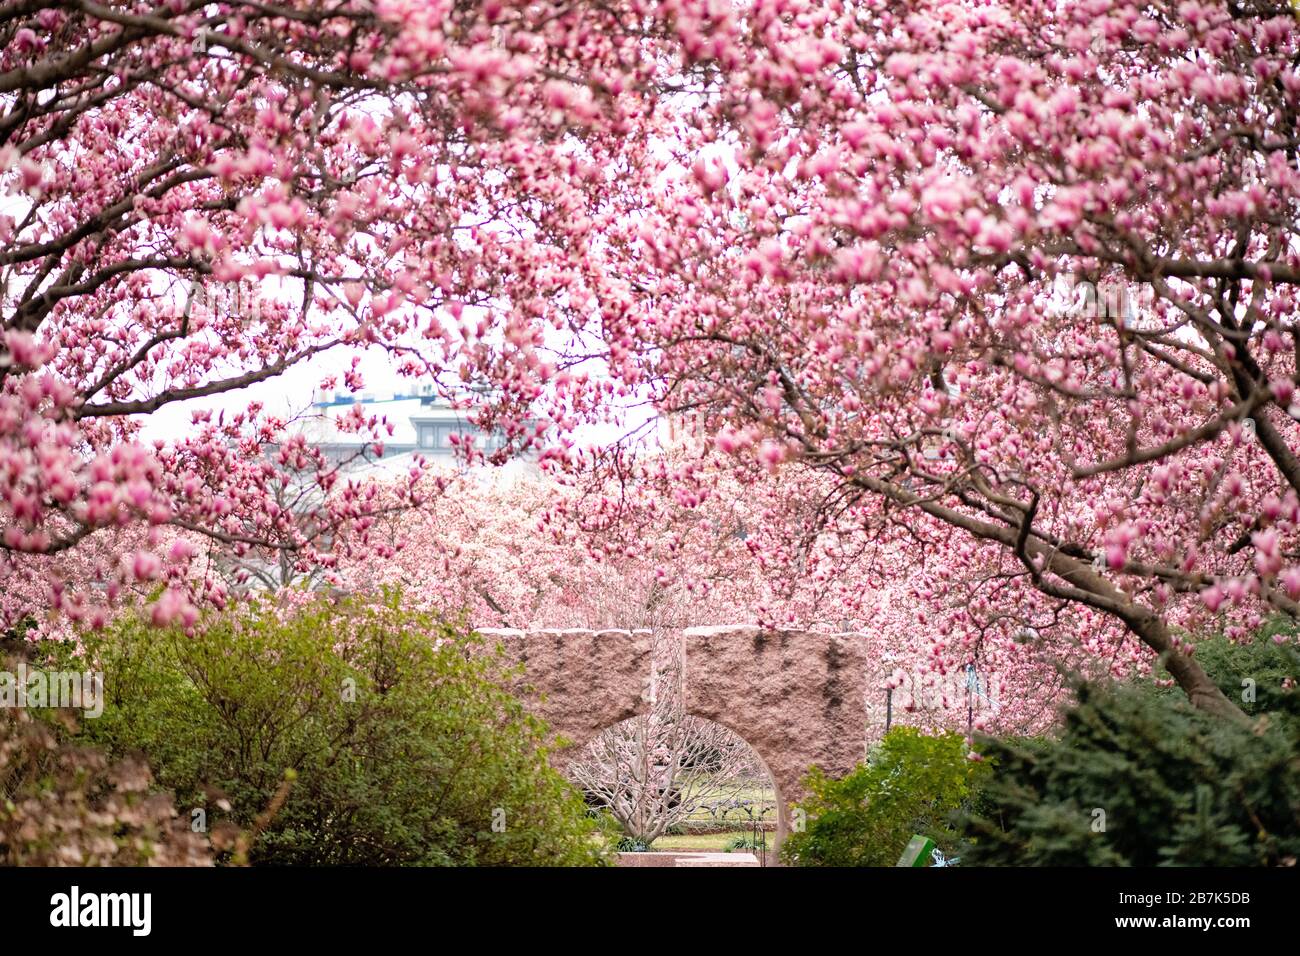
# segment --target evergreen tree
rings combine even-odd
[[[1288,865],[1300,854],[1300,698],[1293,685],[1300,661],[1292,651],[1222,648],[1215,670],[1225,691],[1232,680],[1242,695],[1239,671],[1242,661],[1268,664],[1254,671],[1259,689],[1250,726],[1200,713],[1182,700],[1143,684],[1078,687],[1078,703],[1065,714],[1061,735],[1050,741],[981,739],[981,750],[998,768],[981,801],[982,812],[968,816],[964,865],[1211,865],[1215,866]],[[1267,699],[1269,710],[1257,709]]]

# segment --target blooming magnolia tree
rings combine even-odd
[[[938,534],[925,548],[909,547],[874,533],[869,502],[856,504],[838,523],[816,530],[827,509],[817,495],[817,476],[790,470],[749,483],[736,480],[733,463],[687,437],[653,452],[566,472],[551,466],[509,474],[427,475],[422,508],[384,517],[370,533],[392,552],[386,561],[344,557],[334,571],[340,587],[365,591],[399,585],[408,600],[484,627],[545,628],[650,628],[667,637],[687,627],[757,622],[773,627],[861,633],[878,680],[869,701],[872,724],[884,726],[890,687],[894,720],[917,725],[1031,732],[1050,723],[1064,672],[1127,673],[1136,663],[1121,652],[1123,645],[1072,608],[1044,615],[1008,587],[982,590],[962,577],[976,570],[975,556],[948,547]],[[998,629],[1009,615],[1054,635],[1052,641],[997,641]],[[969,713],[965,666],[975,662],[984,690]],[[619,476],[604,483],[594,478],[607,469]],[[670,688],[671,665],[659,668]]]
[[[275,561],[305,571],[327,562],[331,543],[345,527],[356,544],[378,513],[372,495],[302,441],[278,442],[282,422],[255,403],[235,415],[195,411],[192,430],[173,441],[140,441],[147,415],[263,382],[327,352],[386,349],[399,373],[440,381],[494,382],[501,388],[489,414],[514,446],[532,440],[531,428],[510,414],[556,372],[533,355],[539,323],[585,308],[585,245],[636,180],[638,149],[655,127],[653,42],[663,27],[636,4],[415,0],[250,3],[192,0],[10,3],[0,9],[0,575],[53,578],[46,602],[75,620],[100,621],[125,586],[169,581],[159,616],[189,615],[191,538],[158,530],[168,528],[215,540],[230,549],[280,552]],[[59,558],[109,529],[136,524],[147,530],[135,551],[96,563],[98,590],[67,578]],[[286,475],[316,488],[308,517],[283,501]],[[381,446],[390,423],[358,413],[342,423]],[[1,584],[4,623],[36,610]],[[387,508],[418,503],[409,485]],[[362,384],[355,358],[345,384]]]
[[[361,552],[340,562],[337,578],[344,587],[366,589],[397,584],[411,599],[451,613],[464,612],[475,625],[496,627],[675,628],[759,620],[774,625],[843,629],[863,618],[861,588],[847,577],[832,580],[828,570],[787,580],[784,562],[773,562],[761,527],[778,513],[763,507],[753,489],[735,482],[728,473],[682,447],[627,461],[628,470],[617,483],[594,483],[594,467],[575,475],[556,469],[510,473],[426,474],[417,488],[424,503],[418,510],[387,515],[370,530],[368,537],[392,554],[380,562]],[[679,468],[693,474],[701,488],[679,502],[672,493]],[[772,507],[795,507],[795,497],[774,485],[768,490]],[[791,525],[808,516],[782,515]],[[352,550],[343,537],[340,549]]]
[[[671,144],[680,174],[658,194],[658,211],[611,229],[609,247],[623,265],[630,305],[602,312],[602,326],[582,329],[620,379],[668,412],[691,418],[747,482],[787,468],[817,476],[826,527],[867,522],[873,533],[941,560],[923,599],[938,607],[955,588],[982,596],[959,613],[944,613],[941,654],[958,666],[982,644],[1055,641],[1087,628],[1082,646],[1111,660],[1157,655],[1197,706],[1238,720],[1242,715],[1199,668],[1187,633],[1221,626],[1242,637],[1269,613],[1297,614],[1300,585],[1296,287],[1300,282],[1300,66],[1300,25],[1287,2],[875,2],[761,1],[723,11],[709,41],[694,52],[706,69],[687,133]]]
[[[474,418],[508,437],[499,460],[529,445],[575,485],[536,520],[567,514],[654,580],[688,539],[641,545],[631,530],[662,519],[704,521],[722,482],[751,490],[745,532],[726,545],[773,581],[842,599],[845,619],[868,618],[865,594],[891,592],[922,622],[934,673],[1029,659],[1124,669],[1158,657],[1198,707],[1241,717],[1197,665],[1191,634],[1221,627],[1242,638],[1268,614],[1300,612],[1300,463],[1296,451],[1300,27],[1287,2],[832,0],[549,2],[92,3],[14,3],[0,10],[0,166],[7,195],[0,210],[0,573],[34,581],[62,574],[64,557],[100,537],[96,593],[58,581],[46,601],[74,617],[100,618],[125,586],[167,586],[157,616],[184,616],[195,593],[222,601],[225,586],[190,561],[201,538],[300,575],[396,550],[387,517],[424,500],[421,473],[382,491],[351,480],[255,404],[236,414],[197,413],[191,433],[157,445],[140,442],[143,419],[158,409],[263,382],[330,350],[385,349],[403,374],[491,387]],[[625,448],[581,451],[574,432],[649,404],[709,445],[706,456],[635,464]],[[387,423],[358,412],[345,424],[381,445]],[[101,532],[133,526],[142,534],[125,556]],[[809,619],[774,592],[761,613]],[[316,490],[285,504],[286,473]],[[6,619],[31,611],[3,588]]]

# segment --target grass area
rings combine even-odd
[[[756,815],[764,808],[774,808],[775,796],[773,788],[764,781],[753,781],[735,791],[732,795],[735,799],[752,802],[751,811]],[[730,822],[735,821],[738,825],[748,822],[749,818],[745,808],[739,807],[728,811],[725,818]],[[716,819],[704,806],[693,811],[687,819],[697,821],[710,821]],[[678,785],[688,794],[693,792],[694,782],[687,778]],[[762,819],[775,820],[774,809],[769,809]]]
[[[729,843],[737,838],[752,838],[754,819],[770,825],[776,823],[775,791],[767,780],[745,780],[743,785],[728,791],[728,797],[740,805],[716,809],[713,813],[708,806],[699,806],[685,818],[689,823],[721,825],[727,828],[722,831],[666,835],[656,839],[650,849],[656,851],[692,851],[715,852],[726,851]],[[604,834],[600,839],[617,840],[622,830],[606,809],[599,813]],[[701,792],[695,788],[704,786],[704,782],[684,775],[677,778],[677,787],[687,801]],[[768,832],[767,845],[772,846],[776,834]],[[719,798],[711,798],[708,803],[716,803]]]
[[[750,837],[751,830],[737,830],[703,834],[667,835],[656,840],[650,849],[660,851],[669,851],[673,850],[719,852],[725,851],[729,842],[737,837]],[[774,834],[768,833],[767,838],[769,848],[772,844]]]

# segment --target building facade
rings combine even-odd
[[[348,472],[409,467],[410,459],[417,455],[433,463],[454,461],[459,447],[463,449],[467,441],[482,453],[488,454],[501,448],[505,439],[500,433],[484,431],[470,421],[466,411],[428,389],[420,393],[377,396],[372,393],[342,393],[318,395],[307,412],[291,424],[290,431],[301,436],[334,463],[343,463]],[[383,437],[384,455],[378,459],[370,452],[362,453],[372,442],[368,435],[351,432],[339,427],[340,419],[360,403],[367,419],[374,416],[391,427],[391,433]]]

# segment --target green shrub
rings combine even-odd
[[[724,846],[724,852],[754,852],[765,850],[768,844],[764,836],[756,836],[752,834],[740,834],[728,839]]]
[[[997,762],[998,773],[984,794],[990,809],[972,814],[966,825],[973,842],[963,852],[963,865],[1186,865],[1231,866],[1293,864],[1300,851],[1300,707],[1295,690],[1285,690],[1279,677],[1268,681],[1269,711],[1245,726],[1198,712],[1178,695],[1160,693],[1141,685],[1080,687],[1077,705],[1067,711],[1059,739],[1026,745],[1016,741],[982,740],[979,747]],[[1236,666],[1225,668],[1224,663],[1264,653],[1215,647],[1205,658],[1222,681],[1236,680]],[[1290,654],[1290,674],[1295,676],[1297,659]]]
[[[292,611],[256,602],[205,617],[191,634],[125,619],[86,646],[106,675],[105,715],[85,722],[84,737],[115,754],[146,753],[160,784],[176,793],[180,807],[204,809],[209,826],[224,815],[246,829],[272,800],[288,769],[297,773],[287,800],[250,848],[251,863],[311,865],[560,865],[601,863],[604,854],[578,794],[546,764],[545,730],[506,689],[508,674],[496,650],[435,617],[402,609],[398,594],[372,602],[319,600]]]
[[[827,776],[815,767],[804,781],[810,796],[801,804],[808,816],[804,831],[789,834],[781,850],[785,862],[805,866],[894,866],[914,832],[929,836],[945,854],[951,854],[959,839],[950,819],[954,812],[972,803],[989,771],[986,763],[968,760],[964,738],[959,734],[927,735],[913,728],[899,727],[888,732],[865,763],[838,780]]]

